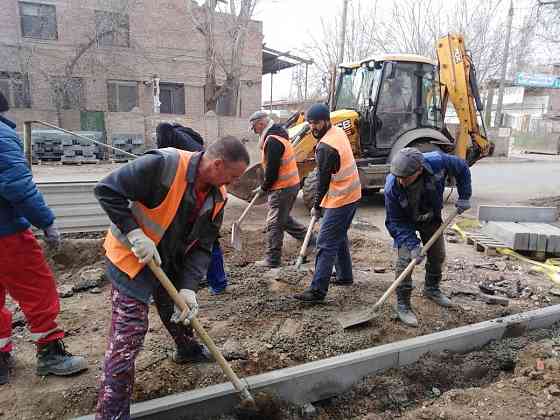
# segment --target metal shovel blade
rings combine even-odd
[[[231,243],[233,247],[236,251],[242,251],[241,228],[238,223],[239,222],[234,222],[232,226],[231,235]]]
[[[371,321],[379,315],[370,309],[366,309],[340,314],[337,318],[339,324],[345,329],[358,326],[367,323]]]

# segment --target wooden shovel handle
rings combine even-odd
[[[389,295],[393,293],[393,292],[407,276],[411,274],[414,268],[418,263],[414,257],[406,268],[392,284],[389,288],[376,303],[371,310],[374,311],[385,302]],[[431,247],[435,243],[458,214],[457,209],[454,209],[450,216],[446,219],[425,245],[423,247],[420,254],[421,256],[425,256],[427,252]]]
[[[260,193],[256,193],[252,200],[251,201],[245,209],[237,221],[237,224],[240,225],[246,216],[248,212],[254,205],[257,200],[260,196]]]
[[[312,216],[308,229],[301,248],[300,251],[296,264],[296,270],[297,268],[298,270],[302,263],[305,256],[314,227],[317,221],[317,217],[316,216]]]
[[[224,373],[232,383],[236,390],[241,393],[244,398],[253,400],[247,388],[240,380],[229,364],[225,359],[211,338],[207,333],[196,317],[189,321],[193,328],[208,348],[211,353],[222,369]],[[180,296],[177,290],[163,270],[152,259],[148,264],[148,265],[174,302],[182,311],[189,310],[188,306]]]

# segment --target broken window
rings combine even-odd
[[[175,114],[185,114],[185,96],[184,85],[180,84],[168,83],[159,83],[160,91],[160,113]]]
[[[20,2],[20,14],[21,20],[22,36],[32,38],[48,40],[55,40],[58,38],[57,31],[56,8],[54,5],[42,4],[36,3]]]
[[[112,46],[129,47],[130,45],[129,32],[129,16],[126,14],[115,12],[95,11],[96,34],[97,44],[98,47]]]
[[[30,108],[31,106],[29,80],[27,74],[8,72],[0,72],[0,91],[4,94],[11,108]]]
[[[57,109],[78,110],[82,108],[82,78],[54,78],[50,81],[51,87],[51,97],[54,105]]]
[[[108,81],[108,97],[109,111],[114,112],[129,112],[138,106],[138,86],[136,81]]]

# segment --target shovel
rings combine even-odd
[[[190,322],[191,325],[201,339],[208,348],[214,358],[218,363],[226,376],[232,383],[234,387],[240,394],[242,399],[247,402],[254,405],[255,401],[253,397],[249,391],[247,386],[242,383],[211,338],[200,323],[197,318],[193,318]],[[174,302],[182,311],[189,310],[187,305],[180,297],[175,287],[161,268],[152,260],[147,264]]]
[[[295,269],[298,270],[302,264],[304,259],[305,259],[308,246],[314,227],[317,221],[317,217],[316,216],[312,216],[307,232],[297,259]]]
[[[402,281],[410,275],[417,264],[415,257],[405,269],[391,285],[387,291],[382,296],[374,305],[371,309],[362,310],[339,315],[338,321],[344,329],[360,325],[369,322],[378,316],[377,311],[383,304],[391,293],[399,286]],[[425,256],[430,248],[443,233],[457,215],[457,210],[455,209],[450,216],[446,219],[421,250],[421,256]]]
[[[245,209],[238,220],[232,224],[231,239],[231,243],[235,250],[240,251],[242,250],[241,233],[242,235],[241,225],[248,212],[253,206],[261,195],[260,193],[257,193]]]

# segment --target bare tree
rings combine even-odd
[[[204,96],[207,110],[214,110],[226,115],[235,115],[238,107],[240,81],[244,71],[242,57],[245,50],[249,25],[257,4],[259,0],[206,0],[202,5],[198,6],[191,0],[187,0],[188,10],[196,29],[203,37],[206,47],[206,68]],[[221,75],[224,81],[218,80]]]

